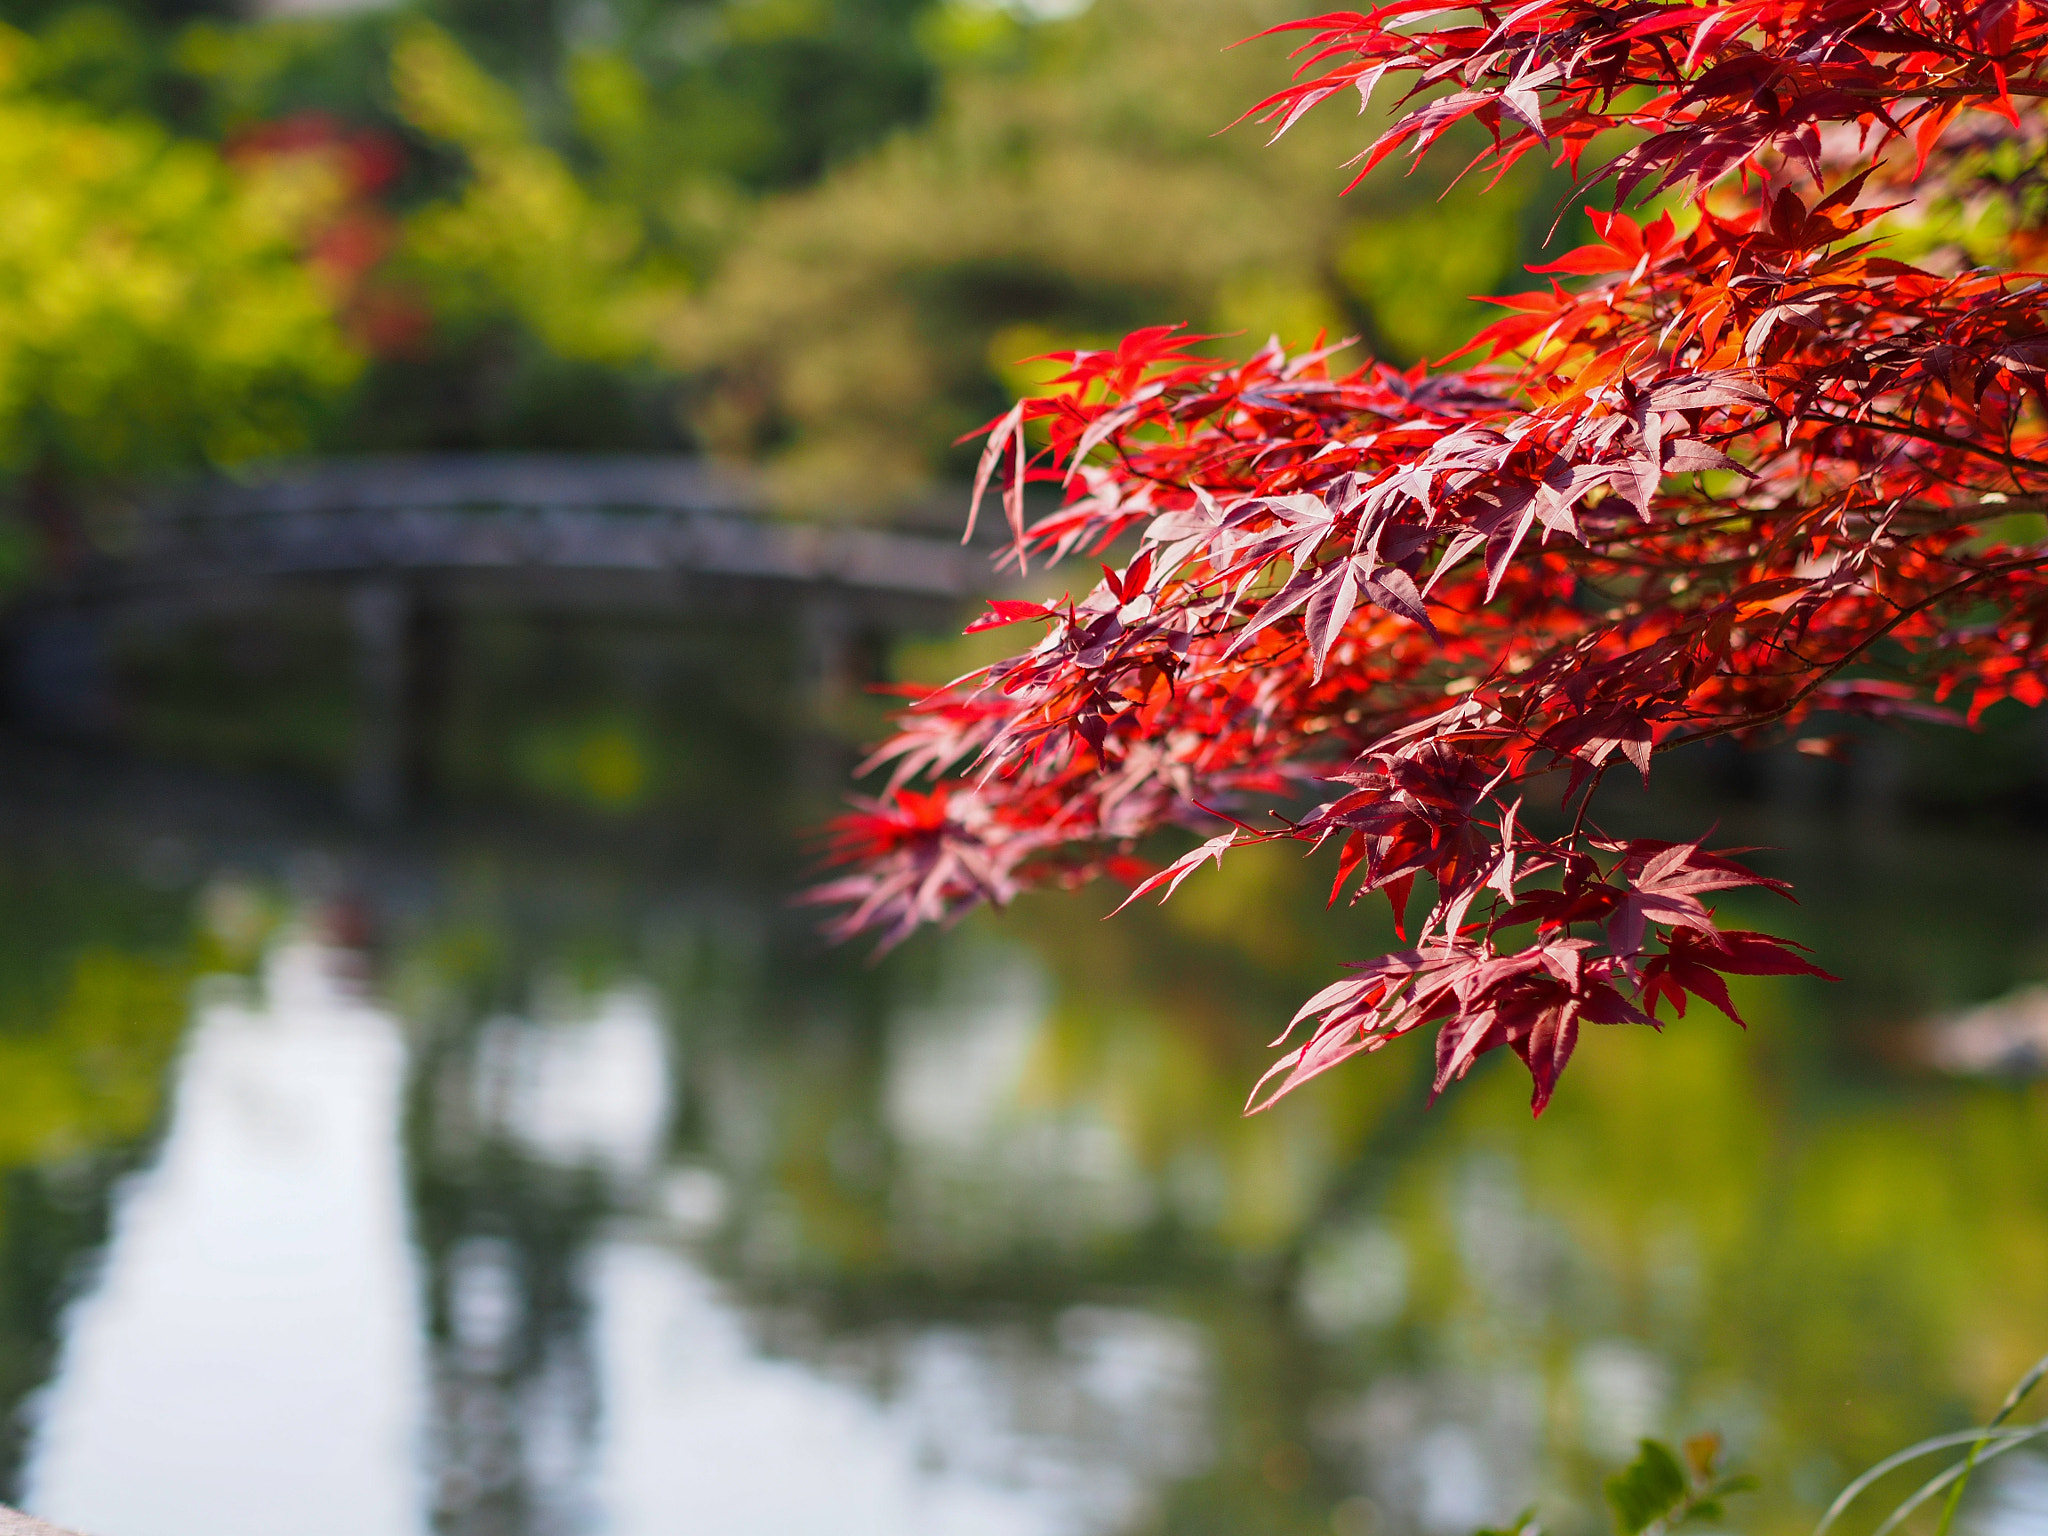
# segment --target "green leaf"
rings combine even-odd
[[[1473,1536],[1542,1536],[1542,1528],[1536,1517],[1536,1508],[1532,1505],[1519,1513],[1505,1526],[1497,1528],[1485,1528],[1475,1532]]]
[[[1689,1487],[1684,1471],[1672,1450],[1657,1441],[1641,1440],[1637,1458],[1630,1466],[1606,1480],[1604,1490],[1622,1536],[1637,1536],[1655,1522],[1671,1513],[1685,1498]]]

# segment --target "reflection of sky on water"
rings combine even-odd
[[[414,1455],[423,1403],[416,1270],[407,1241],[396,1120],[405,1062],[395,1021],[335,983],[332,952],[302,940],[280,946],[267,970],[264,1005],[224,999],[202,1004],[177,1078],[173,1127],[157,1165],[136,1179],[122,1201],[99,1283],[74,1309],[27,1471],[27,1502],[47,1517],[107,1536],[273,1536],[286,1509],[294,1533],[341,1536],[424,1530],[423,1501]]]
[[[588,1405],[575,1349],[505,1385],[526,1300],[512,1250],[487,1236],[462,1241],[441,1266],[449,1331],[437,1375],[430,1368],[398,1152],[405,1054],[399,1022],[346,982],[352,956],[298,937],[272,951],[258,1002],[224,995],[202,1005],[178,1074],[171,1123],[159,1159],[124,1192],[98,1281],[70,1313],[57,1377],[43,1399],[24,1503],[101,1536],[214,1536],[425,1531],[430,1460],[454,1529],[501,1529],[461,1515],[465,1497],[509,1479],[523,1491],[503,1530],[639,1533],[718,1532],[1019,1536],[1114,1529],[1143,1514],[1155,1482],[1194,1470],[1203,1454],[1203,1357],[1192,1329],[1133,1309],[1069,1307],[1049,1342],[1018,1329],[923,1325],[826,1359],[770,1358],[747,1318],[680,1237],[718,1221],[725,1197],[717,1174],[687,1165],[660,1176],[670,1106],[670,1051],[654,993],[623,986],[546,1021],[500,1016],[480,1028],[467,1081],[474,1135],[505,1137],[558,1170],[588,1169],[646,1207],[606,1229],[580,1261],[588,1305]],[[999,1012],[963,1049],[986,1058],[977,1112],[997,1113],[1018,1061],[1003,1043],[1017,1031]],[[911,1134],[940,1134],[927,1066],[904,1066],[893,1102]]]
[[[668,1050],[657,996],[643,987],[620,987],[601,997],[595,1007],[544,1022],[510,1017],[494,1018],[484,1027],[472,1076],[480,1124],[513,1137],[542,1162],[564,1166],[590,1166],[628,1184],[645,1179],[657,1162],[670,1111]]]
[[[1117,1132],[1092,1106],[1033,1103],[1032,1067],[1052,1001],[1048,979],[1029,952],[1017,947],[958,946],[935,999],[901,1010],[889,1023],[881,1108],[889,1131],[907,1155],[892,1193],[899,1242],[941,1264],[1035,1240],[1067,1246],[1136,1228],[1153,1215],[1154,1190]]]
[[[1188,1337],[1141,1314],[1071,1317],[1056,1354],[1035,1357],[1011,1341],[958,1328],[921,1330],[896,1348],[885,1398],[808,1364],[759,1357],[739,1316],[704,1273],[657,1246],[621,1240],[604,1244],[593,1260],[608,1428],[597,1483],[607,1530],[637,1535],[673,1530],[679,1511],[688,1509],[693,1530],[851,1536],[954,1532],[991,1536],[1115,1529],[1143,1511],[1150,1480],[1190,1468],[1195,1441],[1183,1431],[1163,1466],[1134,1428],[1148,1416],[1180,1408],[1200,1360]]]

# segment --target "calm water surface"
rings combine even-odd
[[[1379,912],[1321,914],[1317,872],[1281,856],[1193,886],[1172,908],[1099,922],[1102,902],[1053,899],[913,944],[878,968],[820,950],[783,902],[793,858],[774,834],[706,841],[485,823],[375,839],[248,787],[30,755],[0,787],[0,1388],[15,1410],[5,1455],[13,1497],[101,1536],[748,1533],[916,1536],[1460,1532],[1541,1501],[1556,1531],[1600,1529],[1590,1493],[1639,1436],[1719,1429],[1764,1484],[1736,1522],[1751,1532],[1801,1531],[1848,1473],[1915,1435],[1971,1422],[2048,1343],[2048,1097],[2033,1083],[1952,1081],[1913,1066],[1909,1024],[2048,975],[2048,847],[1730,822],[1727,840],[1780,843],[1807,905],[1780,915],[1845,982],[1747,987],[1751,1031],[1699,1014],[1664,1032],[1596,1031],[1540,1125],[1515,1074],[1493,1070],[1425,1110],[1419,1048],[1371,1060],[1251,1123],[1236,1114],[1271,1033],[1301,997],[1384,936]],[[1981,1530],[2048,1530],[2047,1479],[2023,1467],[1979,1501]]]

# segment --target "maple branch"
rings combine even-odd
[[[2027,569],[2048,568],[2048,555],[2040,555],[1978,570],[1911,605],[1900,608],[1893,618],[1869,633],[1836,660],[1817,671],[1806,685],[1781,706],[1653,746],[1657,752],[1739,731],[1749,731],[1769,725],[1798,709],[1821,686],[1857,660],[1864,651],[1899,628],[1905,621],[1933,608],[1945,599],[1977,585],[1989,577]]]
[[[1039,879],[1101,873],[1140,837],[1250,796],[1334,784],[1324,803],[1249,838],[1338,842],[1340,887],[1386,891],[1399,914],[1422,875],[1437,891],[1416,947],[1371,959],[1303,1007],[1310,1038],[1278,1061],[1252,1107],[1420,1026],[1438,1027],[1436,1091],[1503,1046],[1524,1060],[1541,1110],[1584,1022],[1651,1023],[1661,1002],[1700,998],[1734,1016],[1724,976],[1815,972],[1783,941],[1719,929],[1699,893],[1769,882],[1691,844],[1618,843],[1588,829],[1606,769],[1720,735],[1752,735],[1817,703],[1919,709],[1906,681],[1841,676],[1884,642],[1971,691],[1973,715],[2001,697],[2048,703],[2038,628],[2048,629],[2048,549],[1991,556],[1961,534],[2048,499],[2048,287],[2024,275],[1919,269],[1872,251],[1892,192],[1971,197],[1985,134],[1960,109],[2026,118],[2024,154],[2048,144],[2048,0],[1980,8],[1871,0],[1854,29],[1816,0],[1746,0],[1739,29],[1679,48],[1662,26],[1681,0],[1631,0],[1625,27],[1610,0],[1541,0],[1510,19],[1431,11],[1401,32],[1380,12],[1313,19],[1315,59],[1260,109],[1284,128],[1327,95],[1392,71],[1415,75],[1364,167],[1405,145],[1417,156],[1476,114],[1497,172],[1546,141],[1575,172],[1591,139],[1621,127],[1639,136],[1580,185],[1616,180],[1616,205],[1690,182],[1700,187],[1696,220],[1589,210],[1597,239],[1540,269],[1573,282],[1514,296],[1474,344],[1513,367],[1398,373],[1373,362],[1343,376],[1270,347],[1239,363],[1195,357],[1173,327],[1070,355],[1060,397],[1018,407],[1047,434],[1019,476],[1085,468],[1086,494],[1018,536],[1040,551],[1098,550],[1134,530],[1133,558],[1062,612],[1036,647],[925,698],[877,759],[934,779],[858,813],[839,836],[856,870],[828,888],[888,939]],[[1565,838],[1547,842],[1514,823],[1523,789],[1561,767],[1581,800]],[[1170,885],[1247,838],[1238,823],[1158,876]],[[2013,228],[2048,250],[2048,219],[2013,201]],[[1985,501],[1987,479],[2020,499]]]

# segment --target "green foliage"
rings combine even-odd
[[[662,131],[646,145],[672,172],[721,180],[754,193],[807,184],[833,165],[855,157],[901,126],[924,117],[930,103],[935,69],[918,42],[921,18],[933,8],[930,0],[621,0],[596,8],[570,0],[543,0],[511,10],[497,0],[435,0],[422,8],[495,74],[561,126],[579,122],[579,71],[593,55],[622,63],[642,79],[650,116]]]
[[[295,448],[306,442],[324,404],[346,385],[358,367],[319,282],[299,257],[299,236],[337,193],[317,175],[240,174],[209,146],[176,138],[141,116],[97,117],[82,107],[31,90],[41,47],[12,32],[0,34],[0,191],[10,214],[0,228],[0,468],[19,472],[33,467],[76,475],[127,475],[200,460],[229,461]]]
[[[2048,1373],[2048,1357],[2043,1357],[2013,1386],[1992,1418],[1981,1428],[1932,1436],[1887,1456],[1850,1482],[1830,1505],[1815,1528],[1814,1536],[1825,1536],[1864,1493],[1898,1469],[1939,1451],[1965,1449],[1967,1454],[1926,1480],[1895,1505],[1876,1527],[1879,1536],[1897,1529],[1915,1512],[1945,1493],[1934,1536],[1949,1536],[1966,1489],[1979,1465],[2048,1437],[2048,1423],[2011,1424],[2012,1415]],[[1642,1439],[1634,1462],[1604,1481],[1604,1490],[1619,1536],[1658,1536],[1689,1523],[1723,1520],[1727,1495],[1755,1489],[1757,1480],[1748,1476],[1726,1477],[1719,1470],[1721,1439],[1711,1432],[1686,1440],[1683,1460],[1661,1441]],[[1474,1536],[1542,1536],[1533,1508],[1524,1511],[1505,1527],[1481,1529]]]
[[[324,445],[335,448],[485,447],[670,448],[685,446],[674,404],[678,376],[660,348],[675,304],[734,240],[758,195],[808,182],[926,112],[936,67],[918,40],[930,0],[624,0],[608,5],[423,0],[394,13],[244,18],[241,7],[195,0],[124,0],[116,5],[45,0],[9,11],[37,34],[16,82],[45,102],[110,127],[142,122],[223,141],[313,112],[349,132],[383,133],[407,146],[405,174],[381,194],[401,225],[376,275],[382,297],[434,320],[427,332],[409,323],[389,343],[356,326],[378,354],[343,412],[325,418]],[[261,453],[292,447],[308,435],[265,429],[252,434]],[[313,346],[300,348],[321,400],[336,393]],[[294,391],[272,387],[261,398],[290,416]],[[121,432],[133,434],[135,414],[115,406]]]
[[[1721,1520],[1726,1496],[1756,1487],[1753,1477],[1725,1477],[1719,1473],[1720,1436],[1706,1433],[1686,1440],[1683,1461],[1665,1444],[1648,1438],[1641,1441],[1636,1459],[1622,1471],[1606,1479],[1603,1490],[1621,1536],[1643,1536],[1644,1532],[1661,1533],[1694,1521]]]
[[[1400,362],[1440,356],[1461,344],[1489,315],[1473,297],[1513,288],[1522,203],[1500,190],[1482,197],[1467,187],[1453,200],[1425,202],[1364,220],[1349,233],[1335,259],[1336,275],[1368,308],[1375,341],[1383,355]]]
[[[12,0],[4,7],[4,22],[36,38],[35,56],[25,70],[26,81],[40,94],[72,102],[105,119],[135,113],[149,116],[182,133],[204,133],[203,113],[194,112],[201,102],[176,55],[175,41],[183,31],[213,27],[234,17],[243,8],[227,0]]]
[[[1755,1479],[1746,1476],[1728,1477],[1720,1473],[1721,1439],[1710,1432],[1687,1439],[1682,1457],[1662,1442],[1646,1438],[1639,1441],[1637,1457],[1626,1467],[1605,1479],[1603,1488],[1618,1536],[1659,1536],[1693,1522],[1717,1521],[1724,1518],[1726,1496],[1755,1488]],[[1542,1536],[1543,1528],[1531,1506],[1503,1527],[1480,1529],[1474,1536]]]
[[[562,155],[537,140],[514,93],[480,69],[448,34],[423,22],[403,29],[392,52],[393,84],[402,113],[416,129],[461,150],[472,176],[457,197],[423,206],[409,221],[405,246],[410,268],[427,282],[442,321],[462,327],[499,311],[515,315],[556,357],[624,365],[646,354],[664,311],[681,292],[682,271],[650,246],[646,218],[633,203],[596,194],[575,175]],[[577,73],[579,102],[595,137],[629,159],[651,132],[637,78],[623,60],[588,58]]]
[[[379,350],[341,412],[320,412],[355,370],[322,305],[335,297],[291,267],[309,209],[212,191],[264,223],[278,283],[299,285],[305,313],[239,329],[216,325],[209,301],[178,307],[194,335],[159,335],[147,367],[132,336],[59,349],[75,369],[152,381],[139,402],[49,371],[18,386],[56,428],[84,417],[58,456],[72,472],[281,451],[311,438],[340,449],[516,446],[602,449],[699,447],[769,463],[787,501],[836,510],[901,501],[964,466],[952,442],[1033,382],[1019,358],[1168,316],[1229,336],[1352,334],[1402,364],[1446,350],[1477,313],[1468,296],[1518,284],[1514,258],[1555,210],[1536,182],[1438,204],[1432,178],[1338,200],[1327,170],[1349,152],[1349,128],[1310,124],[1270,149],[1256,130],[1217,131],[1266,87],[1278,44],[1217,49],[1287,14],[1277,0],[1108,0],[1063,21],[970,0],[545,0],[511,9],[481,0],[426,0],[396,13],[244,19],[208,4],[52,4],[19,11],[37,30],[11,74],[11,94],[105,132],[197,153],[157,123],[224,139],[311,111],[406,144],[405,173],[379,195],[399,222],[375,280],[433,324]],[[256,235],[182,255],[185,224],[233,224],[216,211],[179,213],[152,237],[167,266],[204,288]],[[266,355],[232,364],[263,387],[228,381],[219,354],[232,338]]]
[[[521,785],[540,795],[578,803],[601,813],[625,813],[638,808],[649,789],[651,745],[632,722],[614,719],[585,724],[536,723],[525,732],[515,749],[512,767]]]
[[[0,1114],[0,1168],[18,1168],[137,1138],[150,1128],[159,1107],[161,1075],[180,1032],[188,1006],[189,971],[179,965],[110,948],[94,948],[76,954],[56,1007],[31,1030],[23,1031],[15,1019],[0,1034],[0,1077],[5,1080],[4,1114]]]
[[[217,137],[303,112],[322,112],[357,127],[396,128],[400,123],[389,100],[389,21],[382,17],[314,14],[276,17],[257,22],[211,18],[185,25],[163,44],[164,59],[182,86],[188,110],[203,130]]]
[[[1289,13],[1277,0],[1103,0],[1071,20],[1030,24],[961,0],[930,15],[923,35],[943,67],[939,103],[931,122],[764,209],[746,227],[673,333],[670,357],[698,380],[693,421],[702,438],[729,455],[768,458],[787,499],[823,509],[913,496],[937,474],[962,475],[970,461],[953,440],[1000,412],[1031,381],[1020,357],[1109,337],[1138,324],[1181,319],[1240,351],[1275,332],[1292,345],[1353,332],[1401,363],[1448,347],[1479,310],[1465,296],[1513,286],[1523,223],[1546,229],[1553,209],[1533,179],[1438,206],[1439,180],[1336,197],[1329,170],[1351,153],[1352,125],[1308,120],[1276,146],[1254,129],[1219,130],[1265,89],[1281,48],[1270,41],[1219,51]]]
[[[1621,1536],[1636,1536],[1672,1516],[1685,1501],[1688,1491],[1687,1479],[1674,1453],[1660,1442],[1644,1438],[1640,1443],[1637,1457],[1627,1468],[1607,1478],[1603,1490]]]

